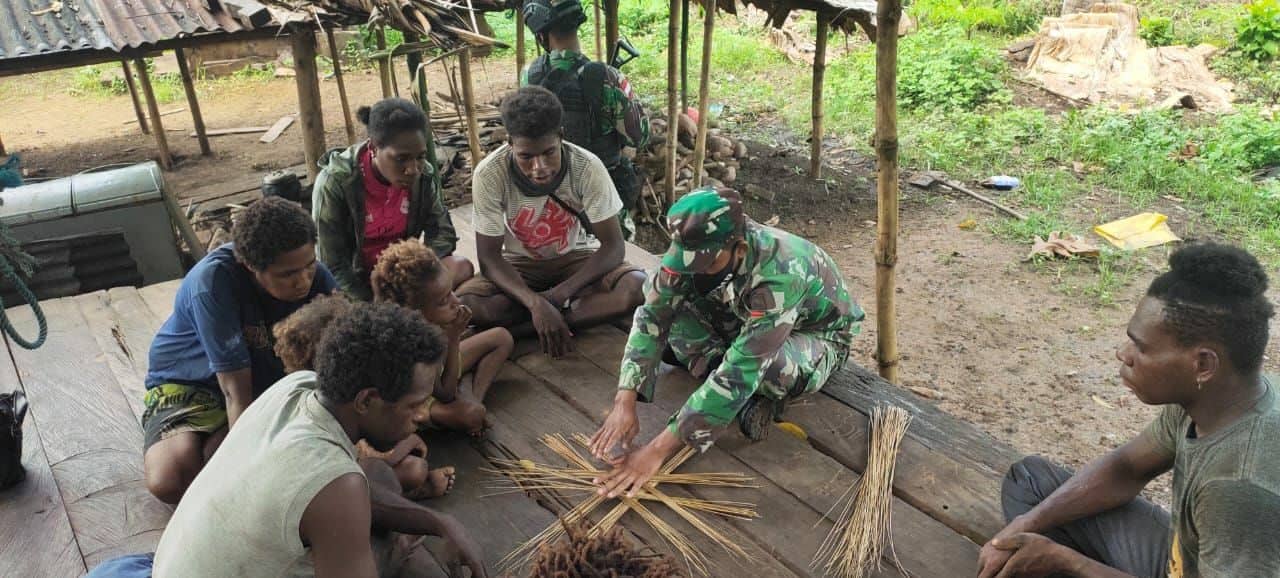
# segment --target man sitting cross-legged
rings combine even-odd
[[[537,333],[545,353],[558,357],[572,349],[571,331],[628,316],[643,300],[644,272],[624,261],[625,246],[617,216],[623,205],[605,167],[593,154],[561,138],[562,107],[554,95],[542,87],[525,87],[504,99],[501,110],[504,125],[510,136],[509,143],[490,154],[476,168],[473,180],[476,244],[481,274],[458,287],[458,296],[473,312],[473,322],[481,327],[508,326],[517,337]]]
[[[370,530],[442,536],[455,545],[474,576],[487,575],[478,549],[458,520],[407,500],[391,467],[381,459],[358,460],[355,441],[365,439],[377,450],[387,450],[417,430],[416,418],[440,379],[446,345],[442,334],[416,313],[394,305],[358,303],[324,330],[316,356],[316,371],[294,372],[268,390],[246,411],[176,509],[155,553],[154,574],[157,578],[207,576],[321,576],[372,577],[378,574]]]
[[[1255,258],[1239,248],[1209,243],[1184,247],[1169,257],[1170,270],[1153,281],[1128,325],[1128,340],[1117,351],[1120,381],[1144,404],[1164,406],[1159,416],[1139,436],[1074,473],[1034,455],[1013,465],[1004,482],[1001,501],[1010,524],[981,549],[979,577],[1063,577],[1280,577],[1280,559],[1275,548],[1280,535],[1280,463],[1274,452],[1280,441],[1280,412],[1275,381],[1261,374],[1273,308],[1266,296],[1267,275]],[[1138,496],[1141,490],[1156,477],[1172,469],[1172,513]]]
[[[315,257],[316,228],[309,215],[297,204],[273,196],[254,203],[241,214],[232,231],[233,242],[215,249],[192,268],[176,293],[173,311],[151,343],[142,424],[144,431],[144,470],[148,490],[164,502],[175,504],[250,402],[286,374],[273,350],[271,328],[317,295],[334,292],[337,282]]]

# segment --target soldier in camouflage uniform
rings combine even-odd
[[[601,62],[593,62],[581,52],[577,30],[587,19],[579,0],[525,0],[522,8],[526,22],[546,53],[534,60],[521,75],[521,85],[539,85],[556,94],[564,109],[563,126],[565,139],[592,152],[604,163],[623,202],[623,212],[618,215],[626,240],[632,236],[635,228],[629,213],[640,199],[641,185],[634,164],[621,153],[624,147],[642,148],[649,141],[649,122],[626,77],[618,69]]]
[[[756,223],[744,215],[736,191],[703,189],[686,195],[674,204],[668,214],[673,239],[659,270],[646,283],[646,303],[637,309],[622,363],[614,409],[592,441],[592,453],[616,466],[602,481],[602,493],[614,494],[642,487],[665,459],[685,444],[704,452],[736,417],[745,436],[754,440],[762,439],[789,399],[819,390],[834,370],[843,364],[865,315],[847,291],[835,262],[822,249],[797,236]],[[651,402],[665,347],[703,383],[669,421],[666,429],[644,447],[631,451],[631,441],[638,432],[634,401]],[[613,448],[620,443],[623,455],[618,456]]]

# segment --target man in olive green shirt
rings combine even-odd
[[[1169,258],[1171,270],[1154,280],[1128,326],[1128,340],[1117,352],[1122,382],[1145,404],[1165,406],[1159,417],[1135,439],[1091,463],[1075,475],[1037,456],[1014,464],[1004,482],[1002,500],[1009,525],[981,549],[979,577],[1104,576],[1252,578],[1280,576],[1280,461],[1273,455],[1280,440],[1280,415],[1274,381],[1261,374],[1273,308],[1266,297],[1267,275],[1254,257],[1236,247],[1207,243],[1184,247]],[[1167,512],[1137,495],[1153,478],[1173,469],[1172,512]]]

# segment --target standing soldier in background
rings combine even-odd
[[[525,21],[546,53],[534,60],[522,74],[521,85],[539,85],[556,94],[564,109],[563,138],[594,153],[604,164],[623,202],[623,212],[618,216],[626,240],[634,234],[634,224],[631,215],[641,197],[641,183],[632,161],[621,153],[624,147],[642,148],[649,140],[649,123],[626,78],[618,69],[601,62],[590,61],[581,51],[577,30],[587,19],[579,0],[526,0],[522,8]]]

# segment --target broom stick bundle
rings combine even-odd
[[[842,508],[834,526],[822,544],[813,563],[813,567],[823,566],[826,574],[840,578],[862,578],[879,569],[881,559],[887,550],[894,564],[903,574],[909,576],[893,550],[891,517],[893,502],[892,486],[898,450],[911,420],[910,414],[901,408],[890,406],[876,408],[871,415],[871,436],[866,470],[861,478],[846,492],[832,509]]]

